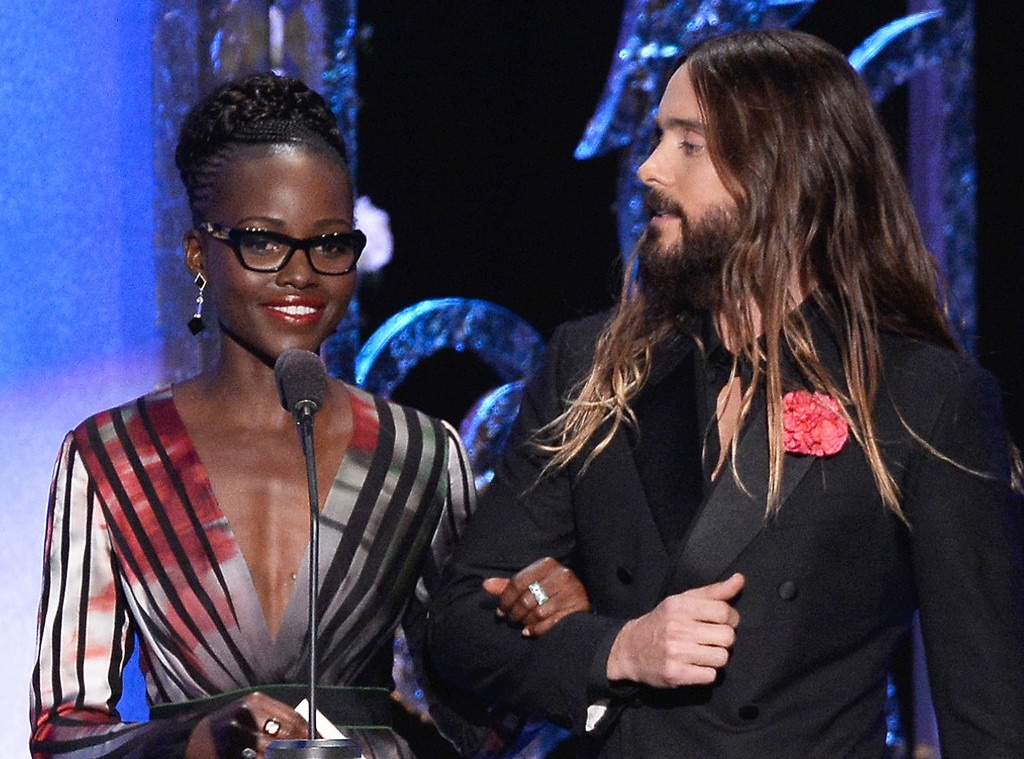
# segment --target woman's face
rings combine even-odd
[[[202,232],[190,232],[186,239],[186,259],[191,271],[202,270],[209,282],[205,296],[214,307],[227,350],[232,342],[272,363],[285,349],[294,347],[315,352],[334,331],[346,311],[356,286],[356,274],[322,275],[311,269],[307,251],[296,249],[282,270],[271,274],[244,269],[229,244]],[[272,231],[300,239],[353,230],[353,198],[347,174],[339,165],[316,151],[294,144],[246,149],[222,170],[205,221],[230,227]]]

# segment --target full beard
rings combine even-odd
[[[648,304],[649,316],[657,320],[686,318],[702,311],[715,312],[720,308],[722,301],[722,274],[727,257],[737,241],[739,234],[735,213],[725,208],[710,208],[697,223],[691,223],[682,208],[662,205],[659,209],[678,215],[682,223],[682,233],[678,242],[665,248],[657,228],[649,225],[638,242],[637,258],[639,279]],[[648,199],[649,206],[657,200]]]

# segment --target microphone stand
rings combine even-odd
[[[308,740],[275,740],[268,746],[266,754],[269,759],[358,759],[363,756],[361,750],[354,741],[347,739],[318,739],[316,725],[317,716],[316,679],[318,657],[317,648],[317,602],[319,587],[319,533],[320,517],[318,487],[313,439],[313,415],[318,409],[318,404],[308,401],[302,401],[296,405],[294,413],[306,466],[310,513],[310,539],[308,569],[309,575],[308,590],[309,658],[308,709]]]
[[[310,403],[303,403],[297,411],[297,423],[302,450],[305,458],[310,512],[310,533],[308,569],[309,575],[308,589],[309,651],[310,665],[308,699],[309,708],[308,717],[309,739],[313,741],[317,737],[316,721],[317,717],[316,698],[316,672],[318,660],[317,647],[317,624],[318,616],[316,607],[319,588],[319,524],[320,520],[318,486],[316,474],[315,452],[313,442],[313,414],[316,409]]]

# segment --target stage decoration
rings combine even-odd
[[[358,27],[358,0],[322,0],[326,6],[326,26],[323,38],[333,41],[329,63],[321,78],[324,95],[339,121],[339,127],[349,151],[349,162],[351,173],[358,187],[358,139],[357,127],[359,103],[357,88],[357,77],[358,73],[356,44]]]
[[[367,243],[359,259],[358,268],[360,274],[373,274],[379,271],[390,262],[393,251],[393,237],[390,226],[390,218],[387,212],[373,204],[372,200],[364,195],[355,200],[354,215],[354,224],[367,236]]]
[[[494,467],[510,436],[512,424],[518,412],[528,373],[524,378],[503,384],[483,395],[471,408],[460,425],[459,432],[469,454],[474,473],[475,486],[479,494],[493,479]]]
[[[423,301],[400,312],[386,321],[365,344],[357,356],[355,378],[357,384],[371,392],[389,397],[411,369],[421,360],[443,348],[474,351],[505,383],[528,376],[538,367],[543,347],[539,334],[523,320],[507,309],[487,301],[457,298]]]
[[[540,334],[525,321],[507,309],[487,301],[460,298],[423,301],[400,312],[386,321],[360,349],[355,359],[355,383],[371,392],[390,397],[412,368],[424,359],[443,349],[473,353],[492,370],[502,384],[477,401],[460,425],[460,432],[466,445],[477,483],[481,487],[490,480],[493,463],[504,446],[511,423],[517,413],[524,380],[533,374],[540,366],[544,345]]]
[[[942,21],[942,11],[932,10],[904,17],[889,23],[871,35],[849,55],[849,62],[861,75],[874,102],[881,102],[888,96],[893,88],[906,81],[910,75],[924,66],[931,66],[939,61],[946,41]]]
[[[883,102],[896,87],[908,81],[912,75],[920,75],[919,88],[911,90],[910,142],[912,151],[909,182],[926,241],[947,281],[950,317],[958,336],[969,351],[975,348],[977,319],[975,278],[976,264],[976,180],[973,81],[973,2],[945,2],[945,7],[922,11],[894,21],[873,33],[848,58],[861,75],[875,103]],[[923,147],[934,142],[934,150]]]

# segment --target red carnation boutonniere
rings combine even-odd
[[[783,399],[784,444],[786,452],[821,457],[830,456],[840,451],[845,444],[848,436],[848,424],[837,401],[824,393],[796,390],[786,394]]]

